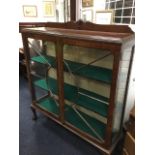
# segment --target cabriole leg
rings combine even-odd
[[[32,118],[33,120],[37,120],[37,115],[36,111],[32,106],[31,109],[33,114]]]

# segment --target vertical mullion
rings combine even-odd
[[[113,21],[115,22],[116,9],[117,0],[115,2],[115,7],[114,8],[115,12],[114,13],[114,17]]]
[[[122,7],[121,19],[121,23],[123,23],[123,17],[125,4],[125,0],[123,0]]]
[[[70,18],[71,21],[76,21],[76,1],[78,0],[70,0],[70,16],[71,20]]]
[[[32,105],[36,99],[35,91],[32,81],[31,73],[30,64],[30,50],[28,44],[28,37],[26,35],[22,34],[23,45],[24,49],[24,54],[26,59],[26,63],[27,73],[29,84],[29,88],[31,93]]]
[[[112,82],[110,90],[110,98],[108,112],[107,122],[106,133],[105,142],[106,140],[106,147],[109,147],[111,145],[112,137],[112,133],[113,119],[113,115],[115,107],[115,97],[116,91],[117,79],[119,67],[120,51],[120,50],[116,51],[115,50],[114,56],[113,69],[112,78]]]
[[[108,2],[108,11],[110,8],[110,0]]]
[[[135,0],[133,0],[132,6],[132,10],[130,20],[130,24],[132,24],[133,11],[134,7],[135,9],[134,4]]]
[[[58,92],[60,109],[60,113],[59,115],[61,123],[64,123],[64,84],[63,69],[63,47],[62,40],[59,38],[57,38],[56,45],[56,53],[57,69],[57,76]]]

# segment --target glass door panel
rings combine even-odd
[[[56,43],[47,41],[32,39],[33,38],[28,38],[28,42],[30,53],[30,74],[31,72],[33,86],[35,87],[36,98],[36,104],[41,108],[55,115],[59,115],[59,108],[58,95],[57,76],[56,56],[55,51],[55,44]],[[43,95],[44,93],[44,97]]]
[[[113,56],[110,51],[105,51],[105,50],[81,47],[68,45],[66,44],[63,48],[64,78],[64,87],[65,107],[66,105],[65,114],[65,120],[77,128],[81,130],[89,135],[94,137],[101,141],[105,140],[104,139],[105,130],[107,122],[107,117],[109,101],[110,93],[110,87],[112,78]]]

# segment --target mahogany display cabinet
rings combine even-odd
[[[57,23],[45,23],[43,27],[25,28],[21,30],[25,55],[27,64],[27,70],[32,98],[31,108],[33,112],[33,119],[37,118],[36,110],[40,112],[62,126],[98,148],[102,154],[107,155],[112,154],[115,147],[121,137],[123,121],[126,102],[127,90],[129,80],[132,61],[134,50],[134,34],[128,26],[110,25],[99,25],[91,23],[84,23],[80,21],[79,22]],[[38,68],[42,68],[43,72],[41,74],[33,68],[33,63],[38,64]],[[44,90],[44,95],[37,93],[38,89]]]

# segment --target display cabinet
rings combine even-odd
[[[81,22],[57,23],[45,23],[43,27],[26,28],[22,30],[23,45],[27,64],[27,70],[32,98],[32,102],[31,106],[35,120],[37,118],[36,111],[37,110],[72,132],[101,150],[103,154],[112,154],[113,151],[121,136],[127,90],[134,49],[134,34],[128,26],[108,25],[98,25],[90,23],[85,23]],[[42,67],[42,72],[36,71],[32,64],[38,64],[38,69]],[[38,89],[44,90],[44,95],[37,93]]]

